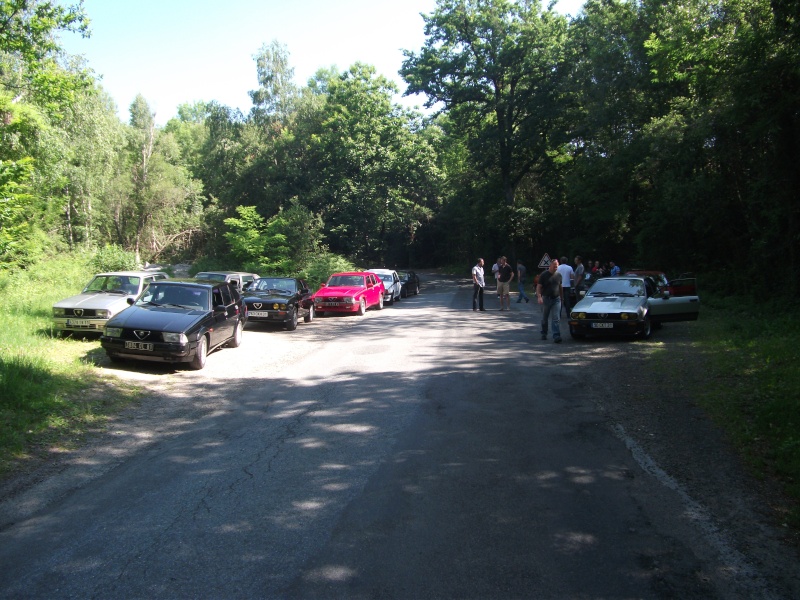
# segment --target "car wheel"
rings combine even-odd
[[[573,327],[570,327],[570,336],[574,339],[583,339],[585,338],[585,334],[577,332]]]
[[[405,286],[402,286],[400,294],[401,298],[407,297],[408,296],[407,289]]]
[[[378,302],[377,308],[378,310],[382,310],[384,306],[384,299],[382,295],[379,299],[379,304]]]
[[[298,322],[298,318],[297,307],[294,307],[291,315],[289,320],[286,324],[286,329],[289,331],[293,331],[297,328]]]
[[[366,311],[366,303],[365,299],[362,298],[359,303],[358,314],[360,316],[364,316]],[[382,306],[382,297],[381,299],[381,308]]]
[[[315,316],[315,309],[313,305],[312,304],[309,308],[307,313],[304,318],[304,323],[308,323],[312,322]]]
[[[123,362],[124,359],[119,356],[119,355],[112,353],[107,353],[107,355],[110,361],[114,363],[118,363]]]
[[[651,338],[652,332],[652,324],[650,318],[646,315],[644,322],[643,328],[641,332],[642,339],[647,340]]]
[[[236,324],[233,337],[231,339],[228,343],[228,346],[234,348],[238,348],[241,344],[242,339],[243,323],[239,320]]]
[[[323,311],[316,311],[316,315],[314,316],[321,317],[325,317],[326,315],[327,314]]]
[[[420,291],[419,285],[418,283],[415,287],[414,295],[418,295]]]
[[[206,363],[207,353],[207,339],[205,334],[198,339],[195,355],[190,363],[190,367],[194,370],[199,370],[203,369]]]
[[[391,295],[389,300],[385,302],[386,304],[393,305],[394,303],[394,297],[395,296]]]

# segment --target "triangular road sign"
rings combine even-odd
[[[546,252],[538,264],[538,268],[545,269],[549,268],[550,262],[551,264],[551,259],[547,253]]]

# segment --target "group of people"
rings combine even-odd
[[[599,261],[588,261],[585,267],[581,256],[576,256],[574,260],[575,267],[570,266],[567,256],[563,256],[559,259],[552,259],[546,271],[538,276],[536,284],[536,295],[538,303],[542,306],[541,340],[546,340],[548,336],[548,329],[552,328],[552,336],[555,343],[561,343],[560,316],[563,307],[568,317],[580,294],[592,279],[621,274],[620,268],[613,261],[601,266]],[[530,301],[524,290],[527,270],[521,260],[517,260],[516,269],[512,268],[506,257],[502,255],[492,267],[492,271],[497,282],[497,293],[500,300],[501,310],[510,310],[510,287],[512,282],[516,277],[519,293],[517,303]],[[479,257],[477,264],[472,268],[473,290],[473,311],[484,311],[484,290],[485,286],[484,259]]]

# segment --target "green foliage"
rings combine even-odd
[[[114,244],[109,244],[97,250],[90,262],[92,269],[96,272],[135,270],[139,269],[140,265],[137,260],[135,253],[125,250],[119,246]]]
[[[313,257],[312,257],[304,269],[300,271],[299,276],[307,281],[309,285],[313,289],[317,289],[321,284],[326,282],[331,274],[338,272],[345,272],[355,270],[355,266],[347,259],[339,255],[327,252],[321,252]]]

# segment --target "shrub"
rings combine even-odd
[[[350,261],[339,255],[327,252],[316,255],[312,258],[301,272],[299,276],[305,279],[312,288],[317,287],[326,281],[332,273],[343,271],[351,271],[356,268]]]
[[[116,244],[111,244],[99,249],[91,260],[91,265],[95,272],[137,270],[140,266],[137,261],[135,253],[125,250]]]

